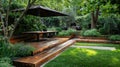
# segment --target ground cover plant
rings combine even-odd
[[[75,48],[71,47],[69,48],[59,56],[58,57],[47,64],[46,63],[45,67],[120,67],[120,49],[112,50],[101,50],[93,49],[79,48]],[[92,43],[91,44],[87,43],[80,43],[78,44],[82,44],[86,45],[87,44],[91,45]],[[114,46],[114,44],[107,44],[106,43],[106,47],[108,45]],[[102,44],[100,45],[104,45],[105,45],[105,44]],[[95,45],[95,44],[93,44],[92,46]],[[96,45],[99,45],[101,44],[99,44],[97,44]]]

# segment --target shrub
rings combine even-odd
[[[12,46],[11,44],[4,41],[5,40],[0,40],[0,57],[13,57],[14,55],[14,53],[12,52],[14,52],[12,48],[13,48],[13,44]]]
[[[20,21],[18,26],[17,26],[15,30],[14,35],[18,35],[22,33],[22,32],[31,31],[43,31],[41,30],[46,29],[46,26],[42,23],[40,22],[42,21],[37,21],[41,18],[35,16],[27,15],[28,16],[24,16],[22,20]],[[20,16],[20,13],[10,13],[9,17],[10,15],[9,22],[10,22],[9,25],[14,24],[12,23],[16,20],[14,19]]]
[[[31,55],[31,54],[33,51],[34,49],[35,51],[35,48],[29,45],[19,44],[11,45],[10,43],[6,43],[5,41],[0,40],[0,57],[15,57],[15,56],[19,57]]]
[[[110,14],[109,16],[100,16],[98,20],[99,23],[98,24],[97,28],[99,28],[99,30],[101,33],[102,34],[120,34],[119,30],[120,28],[120,18],[119,20],[120,17],[119,16],[114,14]]]
[[[107,39],[114,41],[120,41],[120,35],[112,35]]]
[[[0,67],[14,67],[10,64],[12,63],[11,59],[7,57],[2,57],[4,58],[0,58]]]
[[[56,31],[59,32],[63,31],[62,30],[62,28],[58,27],[56,27]]]
[[[83,28],[80,32],[80,35],[83,36],[84,36],[84,32],[87,30]]]
[[[60,32],[59,32],[58,36],[68,36],[69,34],[64,30]]]
[[[29,45],[20,44],[16,44],[14,47],[14,49],[16,52],[15,51],[16,55],[15,56],[19,57],[28,56],[32,54],[32,53],[35,49],[35,48]]]
[[[15,67],[10,64],[6,62],[0,62],[0,67]]]
[[[67,29],[69,30],[64,30],[60,32],[59,32],[58,36],[65,36],[76,35],[77,33],[75,32],[78,32],[74,29]]]
[[[56,31],[56,28],[54,27],[50,27],[52,28],[47,28],[47,30],[52,31]]]
[[[7,57],[2,57],[1,59],[0,57],[0,62],[3,62],[12,63],[11,59]]]
[[[80,27],[88,29],[90,29],[90,26],[89,26],[91,19],[91,14],[87,14],[83,16],[77,16],[76,19],[77,24],[81,25],[80,26]]]
[[[84,36],[94,36],[92,37],[100,36],[100,34],[96,29],[92,29],[90,30],[86,30],[83,35]]]

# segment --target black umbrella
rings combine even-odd
[[[66,14],[62,13],[55,10],[52,10],[52,9],[40,6],[33,6],[31,7],[30,7],[26,13],[26,14],[31,15],[43,17],[47,17],[56,16],[69,16]],[[14,12],[20,12],[26,10],[23,8],[19,9],[16,9],[12,11]]]

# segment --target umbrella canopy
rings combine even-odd
[[[26,13],[26,14],[31,15],[43,17],[47,17],[56,16],[69,16],[66,14],[62,13],[55,10],[54,10],[40,6],[34,6],[30,7]],[[14,12],[21,12],[25,10],[24,8],[20,8],[22,9],[16,9],[12,11]]]

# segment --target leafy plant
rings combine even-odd
[[[11,44],[4,41],[5,40],[0,40],[0,57],[13,57],[14,56],[13,45],[11,45]]]
[[[100,34],[96,29],[92,29],[90,30],[86,30],[83,35],[84,36],[92,36],[97,37],[95,36],[100,36]]]
[[[80,35],[83,36],[84,36],[84,32],[87,30],[84,28],[80,31]]]
[[[19,26],[18,24],[15,30],[14,35],[18,35],[22,33],[22,32],[31,31],[43,31],[41,30],[46,29],[46,26],[45,25],[41,23],[42,22],[38,20],[40,20],[40,18],[35,16],[27,15],[28,16],[24,16],[22,20],[20,21]],[[16,17],[17,19],[20,15],[20,13],[10,13],[9,17],[10,15],[9,22],[10,22],[9,25],[13,24],[13,23],[15,20]]]
[[[29,45],[21,44],[22,43],[13,45],[9,43],[7,43],[4,41],[0,40],[0,57],[15,57],[15,56],[19,57],[31,55],[31,54],[35,49],[35,48]]]
[[[59,32],[58,36],[65,36],[76,35],[77,33],[76,34],[77,31],[73,29],[69,29],[67,30],[63,30],[60,32]]]
[[[44,20],[44,24],[48,27],[50,27],[54,26],[55,27],[59,27],[60,25],[60,21],[58,17],[45,17],[47,18],[43,18]]]
[[[119,34],[120,27],[120,23],[119,16],[118,16],[114,14],[110,14],[109,16],[100,16],[99,21],[98,27],[101,34]]]
[[[35,48],[29,45],[20,44],[16,44],[14,47],[14,48],[16,55],[15,56],[19,57],[28,56],[32,54],[32,53],[35,49]]]
[[[59,32],[63,31],[62,30],[62,28],[58,27],[56,27],[56,31]]]
[[[0,67],[13,67],[11,64],[12,62],[10,58],[6,57],[2,57],[1,59],[0,57]]]
[[[3,62],[12,63],[11,59],[7,57],[2,57],[1,59],[0,57],[0,62]]]
[[[107,39],[114,41],[120,41],[120,35],[112,35]]]
[[[91,19],[91,15],[89,14],[87,14],[83,16],[78,16],[76,17],[76,21],[82,28],[89,29],[91,27],[89,26]]]
[[[50,31],[55,31],[59,32],[62,31],[62,28],[58,27],[51,27],[46,29]]]

